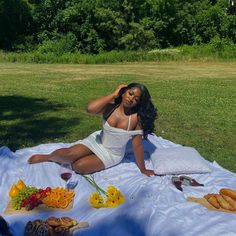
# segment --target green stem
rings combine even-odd
[[[101,193],[105,195],[107,195],[106,191],[105,191],[97,185],[93,177],[89,177],[84,175],[82,175],[96,190],[101,196]]]

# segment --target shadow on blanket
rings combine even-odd
[[[114,219],[115,218],[109,219],[107,216],[106,221],[98,223],[97,223],[95,227],[86,229],[86,235],[92,235],[113,236],[130,235],[141,236],[145,236],[145,231],[141,228],[140,223],[131,218],[124,214],[119,216]]]
[[[132,146],[132,140],[129,140],[126,146],[125,156],[123,160],[122,159],[122,163],[131,162],[136,162]],[[150,155],[155,151],[157,147],[151,142],[148,140],[143,140],[142,143],[143,143],[144,151],[144,159],[146,160],[150,159]]]

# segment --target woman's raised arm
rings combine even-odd
[[[98,114],[103,113],[105,109],[107,104],[112,103],[117,96],[121,88],[126,87],[126,85],[122,84],[118,86],[111,94],[97,98],[97,99],[90,101],[87,107],[87,112],[88,112],[92,114]]]

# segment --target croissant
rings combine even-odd
[[[221,194],[224,199],[232,206],[232,209],[233,207],[235,211],[236,209],[236,201],[234,200],[230,197],[226,195],[222,194]]]
[[[215,196],[218,202],[222,208],[227,210],[234,211],[234,207],[231,206],[222,196],[223,195],[217,194]]]
[[[218,209],[220,209],[220,205],[216,198],[216,195],[215,197],[216,194],[208,194],[203,197],[214,207]]]
[[[45,222],[49,225],[54,227],[62,225],[61,224],[61,220],[59,218],[52,216],[48,218]]]
[[[219,190],[220,194],[223,194],[230,197],[235,200],[236,200],[236,191],[235,191],[231,189],[226,188],[222,188],[221,190],[220,188],[220,192]]]
[[[69,217],[62,217],[60,218],[61,222],[61,226],[70,227],[72,227],[78,224],[77,221]]]

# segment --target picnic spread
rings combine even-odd
[[[52,162],[47,162],[31,165],[27,163],[28,158],[35,153],[49,153],[61,147],[68,147],[80,141],[73,143],[59,143],[43,144],[33,147],[21,149],[14,152],[7,147],[0,147],[0,168],[1,172],[0,185],[1,200],[0,205],[0,213],[6,222],[12,235],[39,235],[35,232],[45,232],[41,235],[74,235],[95,236],[101,235],[106,236],[127,235],[170,236],[174,235],[189,236],[199,235],[203,236],[212,235],[236,235],[235,223],[236,219],[236,174],[225,169],[215,162],[203,161],[207,168],[200,173],[180,173],[166,174],[149,177],[142,175],[136,165],[134,155],[127,146],[126,155],[121,163],[111,168],[87,176],[92,182],[78,174],[74,175],[78,183],[71,189],[65,187],[65,183],[59,174],[60,165]],[[145,164],[148,168],[153,169],[153,156],[157,152],[167,151],[172,148],[178,148],[182,146],[152,134],[148,138],[150,143],[145,143]],[[91,183],[95,183],[100,187],[96,189]],[[99,192],[99,188],[104,191],[104,193]]]

